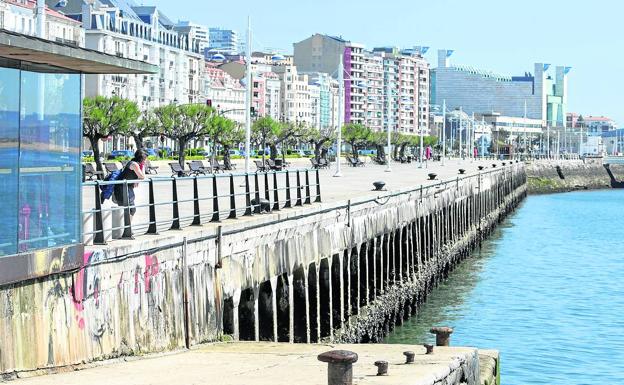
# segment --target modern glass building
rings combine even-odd
[[[497,74],[472,67],[451,65],[449,58],[454,52],[450,50],[438,50],[438,66],[433,71],[431,77],[431,98],[432,104],[441,106],[445,102],[448,109],[452,110],[461,108],[469,114],[499,113],[504,116],[515,117],[524,117],[541,120],[543,126],[564,127],[566,123],[567,101],[567,83],[570,67],[560,66],[553,67],[549,64],[541,63],[534,63],[534,73],[526,72],[519,76],[509,76]]]
[[[156,67],[143,63],[14,33],[0,31],[0,198],[0,284],[40,275],[71,266],[79,261],[81,246],[81,157],[82,119],[81,115],[82,97],[82,73],[153,73]]]

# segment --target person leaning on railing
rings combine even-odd
[[[124,167],[118,180],[140,180],[145,179],[144,166],[145,168],[145,162],[147,158],[147,154],[144,150],[140,149],[135,152],[135,153],[133,158]],[[130,207],[130,215],[133,216],[137,209],[134,207],[135,199],[134,188],[139,186],[134,183],[128,183],[128,204]],[[121,206],[123,205],[123,192],[124,184],[116,184],[114,188],[114,196],[117,203]]]

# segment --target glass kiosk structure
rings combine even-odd
[[[82,75],[107,73],[122,74],[141,74],[158,72],[158,67],[139,61],[131,60],[28,36],[0,30],[0,285],[79,267],[82,258],[80,205],[81,201]]]

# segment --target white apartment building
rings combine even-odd
[[[206,26],[198,24],[188,21],[179,21],[175,26],[176,30],[189,36],[191,40],[196,40],[197,42],[200,54],[204,54],[209,45],[209,36],[208,29]]]
[[[37,9],[35,0],[2,0],[0,3],[0,29],[4,29],[15,32],[35,36],[36,34],[36,23]],[[85,37],[84,31],[81,27],[81,23],[60,13],[53,8],[46,5],[43,38],[55,41],[61,43],[76,46],[84,46]]]
[[[204,93],[207,99],[216,110],[220,114],[241,124],[244,124],[246,119],[245,110],[246,90],[240,82],[225,71],[207,63],[204,73]]]
[[[105,2],[85,2],[81,0],[68,0],[62,11],[68,16],[83,23],[85,30],[85,47],[126,58],[145,61],[160,66],[160,73],[153,75],[87,75],[85,81],[85,96],[101,95],[108,96],[116,95],[136,101],[142,110],[176,102],[181,104],[202,102],[206,99],[200,94],[200,81],[204,66],[203,56],[200,51],[200,41],[193,34],[177,29],[174,23],[154,6],[135,6],[132,2],[124,0],[109,0]],[[55,2],[49,0],[48,5]]]
[[[365,124],[374,131],[383,131],[383,98],[384,90],[383,67],[383,58],[370,52],[365,52],[364,59],[364,76],[366,80],[364,86],[365,97],[364,100]]]
[[[310,93],[308,82],[308,75],[304,74],[298,74],[296,66],[273,66],[272,71],[278,75],[281,83],[281,105],[282,115],[281,120],[288,122],[298,122],[305,123],[309,125],[313,124],[311,107],[312,109]]]

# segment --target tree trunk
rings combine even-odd
[[[399,157],[404,157],[405,153],[405,149],[407,145],[407,143],[404,143],[400,145]]]
[[[133,134],[132,136],[134,140],[136,147],[137,150],[143,149],[144,148],[143,141],[143,135],[139,134]]]
[[[277,155],[277,147],[275,144],[271,143],[269,144],[270,150],[270,159],[274,161],[276,159]]]
[[[224,144],[223,147],[224,154],[223,157],[224,166],[227,170],[231,170],[231,164],[230,155],[229,150],[230,152],[230,146]]]
[[[398,153],[399,146],[395,145],[393,149],[393,156],[396,161]]]
[[[356,144],[354,142],[349,143],[351,144],[352,156],[353,154],[354,159],[358,159],[358,149]]]
[[[314,142],[314,156],[317,162],[321,159],[321,151],[323,144],[322,140],[317,142]]]
[[[99,144],[99,140],[100,139],[92,137],[88,137],[91,146],[92,152],[93,150],[94,161],[96,165],[96,170],[99,171],[103,171],[103,167],[100,158]]]
[[[377,153],[377,157],[379,160],[383,160],[387,162],[387,161],[385,158],[385,150],[383,145],[377,144],[376,147]]]
[[[217,156],[217,143],[216,138],[212,138],[213,143],[212,150],[211,159],[212,159],[211,163],[214,164],[216,164]]]
[[[179,162],[180,166],[184,169],[185,154],[185,149],[187,142],[186,140],[182,139],[178,139],[178,144],[179,148],[178,150],[179,158]]]

